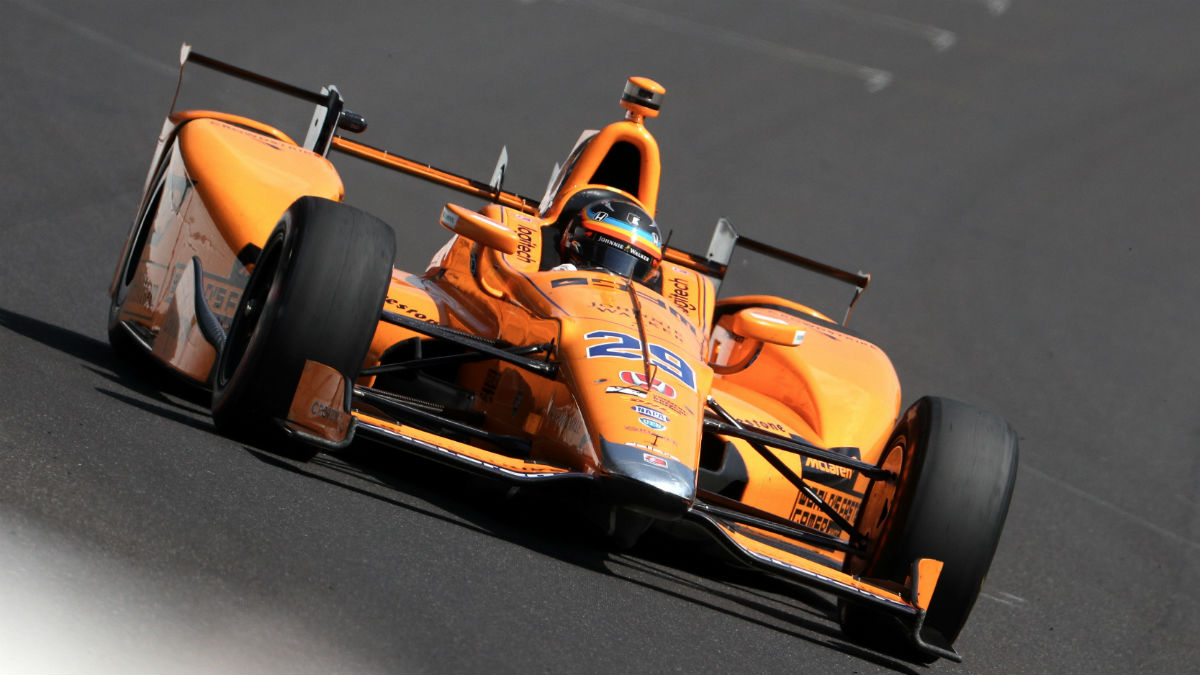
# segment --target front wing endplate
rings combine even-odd
[[[687,517],[702,527],[739,560],[763,570],[834,594],[852,601],[870,605],[900,619],[910,630],[913,643],[920,650],[960,663],[962,657],[951,648],[928,643],[920,634],[927,610],[943,566],[941,561],[923,558],[914,561],[910,578],[905,586],[875,582],[855,576],[795,553],[785,541],[768,532],[747,526],[729,524],[703,512],[692,510]],[[780,545],[771,545],[772,540],[779,541]]]
[[[690,510],[686,517],[703,528],[739,560],[762,570],[878,609],[901,620],[909,629],[913,644],[919,650],[961,663],[961,656],[950,647],[928,643],[920,634],[943,565],[940,561],[922,558],[914,562],[909,580],[904,586],[857,577],[797,553],[795,547],[772,533],[745,525],[728,523],[698,510]],[[480,473],[522,483],[535,483],[563,480],[592,480],[593,476],[554,466],[507,456],[406,425],[375,417],[360,410],[354,412],[358,432],[390,445],[397,445],[436,460]]]

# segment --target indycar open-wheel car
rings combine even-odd
[[[705,533],[744,565],[837,595],[844,632],[918,662],[950,657],[990,566],[1012,494],[1017,458],[1016,436],[1003,419],[944,398],[922,397],[904,415],[896,370],[880,348],[845,325],[870,276],[836,268],[740,234],[721,218],[706,254],[689,253],[661,240],[655,221],[662,162],[646,121],[657,116],[666,90],[649,78],[630,78],[621,96],[624,118],[581,135],[538,200],[505,189],[506,150],[489,182],[469,179],[346,137],[367,127],[363,117],[347,110],[335,86],[309,91],[196,53],[184,45],[180,69],[192,62],[314,104],[303,143],[265,122],[226,112],[172,109],[163,126],[137,212],[110,287],[109,339],[122,357],[154,361],[195,385],[212,388],[212,417],[220,432],[297,458],[344,447],[359,436],[518,485],[547,485],[581,503],[615,542],[628,547],[649,527]],[[341,177],[328,156],[335,152],[439,184],[483,201],[478,210],[446,203],[435,220],[451,234],[420,274],[394,269],[395,235],[384,222],[345,203]],[[765,295],[719,296],[735,248],[847,283],[855,290],[841,323],[794,299]]]

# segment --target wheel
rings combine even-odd
[[[868,489],[855,526],[872,544],[868,557],[847,557],[845,570],[859,576],[905,583],[913,561],[921,557],[941,560],[944,565],[921,632],[927,640],[949,646],[957,638],[978,596],[998,543],[1015,484],[1019,445],[1014,431],[1002,418],[950,399],[925,397],[913,404],[899,422],[879,464],[899,474],[895,481],[874,481]],[[842,600],[839,604],[841,625],[847,634],[918,661],[932,662],[936,657],[916,653],[906,635],[897,632],[898,624],[868,608]]]
[[[361,366],[377,326],[390,280],[395,248],[394,234],[386,224],[366,213],[343,204],[314,197],[302,197],[289,207],[265,244],[251,274],[215,367],[213,379],[212,414],[217,429],[225,435],[266,445],[299,458],[311,457],[316,449],[302,450],[287,442],[277,420],[285,418],[306,360],[318,361],[353,379]]]

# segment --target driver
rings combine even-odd
[[[660,231],[653,219],[640,207],[626,199],[609,198],[591,202],[572,217],[565,229],[561,244],[562,259],[572,267],[561,265],[555,269],[574,269],[601,268],[643,284],[648,284],[656,277],[662,256]]]

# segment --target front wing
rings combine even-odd
[[[909,578],[904,585],[857,577],[832,566],[803,546],[822,545],[822,540],[790,524],[753,517],[721,497],[702,491],[683,518],[712,537],[736,559],[754,568],[870,606],[901,620],[908,627],[913,644],[921,651],[960,662],[962,658],[952,647],[928,643],[920,633],[942,567],[942,561],[921,558],[913,562]],[[334,370],[309,361],[300,382],[288,419],[282,422],[283,428],[301,439],[327,447],[341,447],[348,443],[352,434],[359,433],[387,445],[477,473],[521,484],[564,482],[595,483],[599,477],[521,458],[519,450],[508,449],[509,454],[492,451],[411,425],[393,421],[352,406],[352,399],[367,400],[371,390],[355,387]]]

